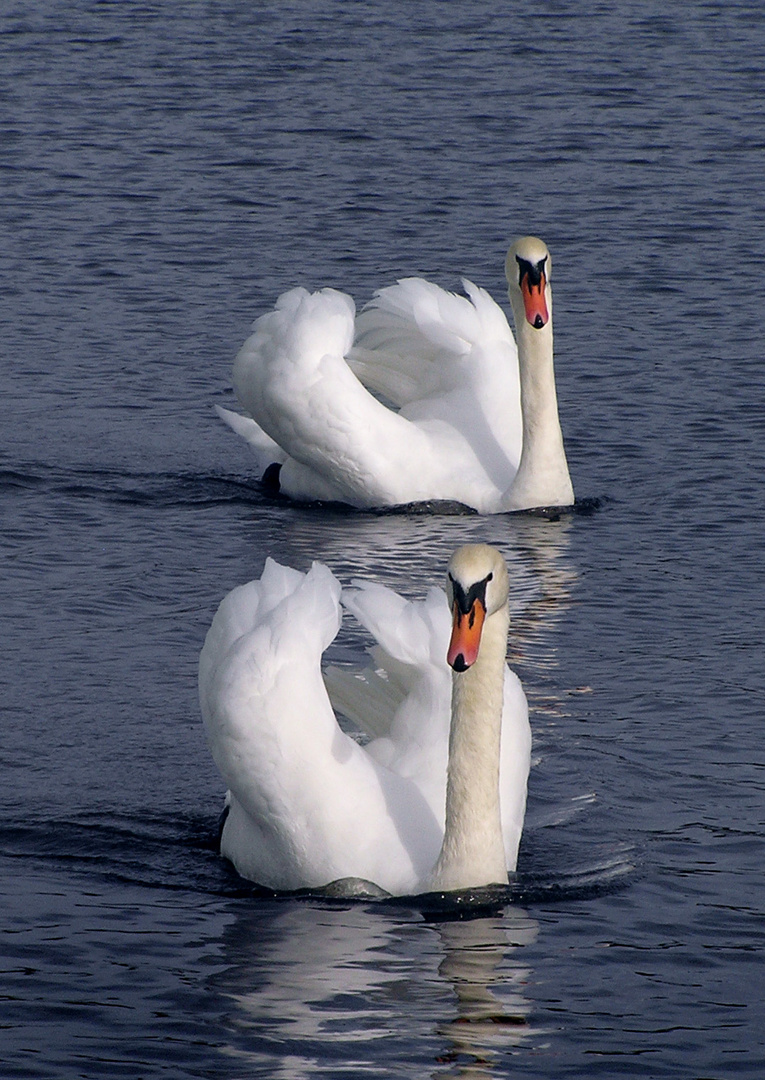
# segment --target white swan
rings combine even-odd
[[[200,659],[200,699],[210,747],[229,790],[220,850],[244,877],[279,891],[361,879],[397,896],[507,882],[507,870],[515,868],[524,816],[531,740],[526,699],[519,681],[505,664],[508,623],[508,579],[504,561],[497,550],[483,544],[460,547],[450,562],[446,597],[435,587],[423,601],[407,601],[383,586],[363,582],[342,593],[343,604],[376,638],[371,668],[357,675],[331,668],[324,677],[337,707],[364,730],[370,741],[364,747],[338,726],[321,671],[320,657],[337,633],[341,620],[341,586],[326,566],[315,562],[307,575],[268,559],[261,579],[235,589],[223,600],[209,630]]]
[[[219,415],[250,443],[268,480],[278,475],[279,490],[293,498],[337,500],[363,509],[434,500],[457,501],[484,513],[573,504],[574,498],[559,421],[553,364],[551,261],[547,247],[536,237],[524,237],[514,243],[507,254],[506,273],[518,340],[518,349],[504,315],[488,293],[465,280],[468,300],[418,278],[405,279],[380,291],[356,320],[352,298],[329,288],[312,294],[297,288],[281,295],[274,310],[257,320],[233,367],[236,392],[249,418],[218,407]],[[374,394],[382,395],[394,407],[388,408]]]

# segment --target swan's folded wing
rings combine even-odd
[[[465,385],[471,376],[471,365],[464,362],[474,348],[485,347],[498,340],[515,345],[505,315],[488,293],[465,279],[463,283],[469,299],[447,291],[422,278],[408,278],[379,291],[357,318],[355,344],[349,355],[349,364],[364,385],[400,407],[432,397],[441,397]]]
[[[257,321],[254,332],[241,349],[234,364],[234,382],[240,402],[266,434],[289,455],[280,475],[281,490],[299,498],[333,498],[359,505],[387,505],[431,498],[434,485],[438,488],[452,472],[433,447],[433,439],[417,426],[382,404],[364,387],[346,362],[354,332],[354,305],[350,297],[329,288],[310,295],[298,288],[280,298],[275,309]],[[412,470],[412,461],[418,461],[418,470]]]
[[[321,677],[320,656],[339,628],[339,584],[328,569],[316,563],[306,576],[269,561],[261,581],[234,591],[221,606],[206,640],[200,664],[200,698],[211,751],[230,792],[230,813],[224,829],[221,850],[245,877],[273,888],[286,889],[325,884],[340,877],[363,877],[395,892],[411,891],[434,859],[440,842],[437,822],[416,785],[385,769],[337,726]]]
[[[405,665],[421,666],[434,664],[446,668],[446,655],[450,631],[450,618],[445,595],[441,589],[431,588],[423,601],[408,601],[386,586],[374,582],[354,581],[352,588],[343,589],[342,603],[374,637],[379,644],[391,657]]]

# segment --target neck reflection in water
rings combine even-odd
[[[370,1073],[370,1062],[403,1075],[416,1066],[422,1075],[444,1076],[444,1063],[455,1065],[446,1075],[465,1077],[489,1076],[506,1051],[535,1035],[532,1006],[523,992],[532,975],[523,950],[537,939],[538,923],[518,907],[471,919],[423,922],[422,913],[399,905],[327,905],[312,901],[265,901],[238,910],[220,943],[220,969],[210,978],[210,989],[230,999],[234,1008],[224,1021],[229,1033],[221,1052],[279,1077],[305,1077],[326,1070],[328,1043],[336,1047],[336,1061],[344,1072]],[[421,965],[416,980],[412,980],[412,963]],[[423,948],[423,929],[430,930]],[[422,1040],[429,1031],[435,1038]]]

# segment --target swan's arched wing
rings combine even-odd
[[[437,450],[430,435],[408,420],[382,405],[353,374],[346,360],[354,332],[354,305],[350,297],[329,288],[313,294],[299,288],[280,297],[275,310],[256,321],[254,332],[241,349],[234,366],[234,381],[239,399],[263,431],[289,455],[280,475],[281,488],[289,495],[310,498],[333,498],[359,505],[387,505],[433,498],[433,488],[446,484],[454,464]]]
[[[373,757],[398,775],[414,781],[427,800],[439,822],[443,826],[451,696],[451,673],[445,660],[450,631],[450,618],[443,590],[432,588],[424,600],[407,601],[388,588],[375,583],[354,582],[354,588],[343,590],[342,602],[376,639],[377,645],[369,650],[374,664],[360,675],[344,681],[346,707],[349,701],[355,710],[351,715],[374,738],[367,748]],[[367,704],[374,702],[374,715],[370,717]]]
[[[504,346],[509,365],[518,364],[514,340],[504,314],[488,293],[465,279],[463,283],[470,299],[447,291],[421,278],[408,278],[379,291],[356,319],[356,340],[348,361],[364,385],[401,407],[466,388],[484,375],[473,356],[474,352]]]
[[[306,576],[269,560],[261,580],[235,590],[222,603],[206,639],[200,662],[200,701],[212,753],[231,794],[231,811],[224,830],[222,849],[245,877],[278,889],[325,884],[339,877],[364,877],[394,892],[413,889],[440,843],[437,824],[415,785],[383,768],[338,727],[321,676],[320,657],[340,626],[340,585],[328,569],[316,563]]]
[[[424,600],[406,600],[391,589],[376,582],[353,581],[353,588],[343,590],[342,603],[374,637],[378,643],[389,655],[403,664],[415,667],[434,666],[447,672],[446,655],[450,631],[450,618],[447,600],[442,588],[432,587]]]
[[[317,673],[321,654],[337,633],[340,623],[340,585],[328,569],[316,563],[308,576],[268,559],[261,579],[236,588],[221,603],[206,638],[200,658],[199,681],[201,706],[212,753],[227,785],[238,792],[240,801],[247,805],[251,786],[256,799],[276,785],[274,765],[292,744],[299,745],[301,722],[315,746],[332,742],[335,720]],[[257,812],[265,810],[261,801]]]
[[[363,383],[401,407],[401,415],[425,428],[430,424],[448,424],[469,446],[483,473],[483,482],[504,493],[513,481],[520,459],[522,438],[518,352],[505,315],[488,293],[465,280],[463,284],[470,299],[442,290],[422,279],[407,279],[381,292],[356,320],[357,336],[349,361]],[[482,511],[491,510],[495,498],[475,485],[473,498],[462,495],[458,498]]]

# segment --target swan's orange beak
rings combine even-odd
[[[486,608],[480,598],[476,598],[467,612],[463,612],[455,599],[453,606],[453,622],[451,639],[447,655],[447,662],[456,672],[462,672],[474,664],[478,654],[483,626],[486,615]]]
[[[540,329],[546,325],[549,320],[549,314],[546,301],[546,275],[541,269],[538,281],[532,281],[529,271],[521,274],[520,286],[524,304],[526,318],[529,324],[536,329]]]

